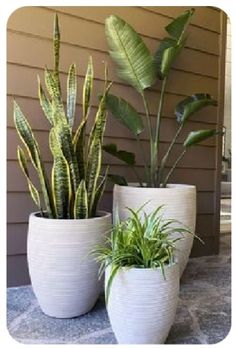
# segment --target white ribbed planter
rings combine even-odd
[[[115,185],[113,193],[113,216],[115,222],[117,213],[118,213],[121,220],[126,220],[129,216],[129,211],[125,208],[128,207],[134,209],[140,208],[144,203],[148,202],[143,210],[148,214],[161,205],[165,205],[164,210],[163,209],[165,218],[169,218],[178,220],[190,228],[192,232],[195,232],[196,212],[196,187],[191,185],[177,184],[170,184],[165,188],[150,188],[130,186],[123,186]],[[176,243],[176,247],[180,251],[176,251],[176,256],[180,266],[180,276],[181,276],[187,264],[193,243],[193,235],[186,233],[184,238]]]
[[[167,337],[174,320],[178,301],[179,287],[179,264],[164,267],[166,279],[165,281],[163,277],[160,268],[154,269],[141,269],[136,268],[128,269],[123,268],[117,272],[113,280],[108,301],[107,309],[111,325],[114,333],[119,344],[160,344],[164,343]],[[110,272],[110,268],[106,268],[105,282],[107,282]]]
[[[49,316],[60,318],[69,318],[81,315],[89,311],[95,305],[101,289],[101,282],[98,282],[98,270],[99,266],[90,254],[91,250],[98,244],[102,244],[111,227],[111,213],[99,212],[100,216],[95,218],[75,220],[76,219],[53,219],[41,218],[34,213],[30,214],[27,247],[27,253],[29,270],[32,286],[42,311]]]

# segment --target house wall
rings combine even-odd
[[[150,49],[154,53],[165,33],[164,28],[171,20],[186,8],[174,7],[23,7],[15,11],[9,18],[7,31],[8,39],[7,55],[8,71],[7,99],[8,103],[7,156],[8,180],[7,184],[8,200],[7,229],[8,247],[8,285],[25,284],[29,282],[26,259],[26,246],[27,224],[29,213],[36,209],[28,193],[26,182],[19,168],[16,157],[16,147],[19,142],[13,123],[13,97],[18,102],[28,119],[40,144],[47,169],[50,169],[52,159],[48,150],[48,123],[42,114],[37,97],[37,73],[42,79],[44,66],[52,67],[53,61],[51,41],[54,11],[58,12],[61,30],[61,69],[62,84],[64,91],[66,75],[70,63],[75,62],[78,68],[78,85],[79,89],[77,110],[79,115],[81,107],[81,88],[89,55],[93,56],[95,76],[92,115],[96,111],[97,101],[96,94],[103,89],[104,69],[103,61],[108,61],[109,78],[114,81],[113,92],[129,100],[144,117],[144,109],[139,97],[133,89],[116,77],[114,65],[109,57],[104,31],[104,19],[111,14],[117,14],[126,20],[139,32]],[[161,153],[166,149],[174,134],[177,126],[173,111],[177,102],[189,95],[198,92],[209,92],[219,103],[219,107],[212,107],[196,114],[192,117],[174,149],[174,157],[180,150],[181,144],[190,130],[213,128],[222,124],[223,114],[223,93],[224,71],[221,67],[224,63],[225,17],[219,9],[206,7],[198,7],[190,27],[186,46],[174,65],[167,86],[161,132]],[[221,140],[215,138],[191,149],[179,164],[172,179],[172,182],[195,184],[197,188],[197,234],[204,239],[205,245],[201,246],[196,241],[192,252],[193,256],[217,253],[218,249],[219,223],[219,212],[218,201]],[[137,170],[141,172],[142,160],[137,150],[135,141],[129,132],[111,117],[109,117],[106,132],[105,143],[115,142],[122,149],[137,152]],[[128,181],[135,181],[131,171],[119,161],[104,153],[104,164],[111,164],[111,172],[125,175]],[[155,121],[156,106],[159,94],[160,84],[158,84],[147,92],[153,121]],[[109,184],[101,203],[102,208],[111,210],[112,188]],[[148,150],[147,133],[142,136],[143,146]]]

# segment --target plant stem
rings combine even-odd
[[[178,129],[167,151],[163,157],[161,161],[160,167],[159,168],[158,181],[158,185],[161,185],[162,179],[162,175],[167,161],[169,157],[171,151],[181,131],[183,127],[183,122]]]
[[[145,111],[146,116],[147,120],[148,130],[149,135],[150,151],[151,164],[150,165],[149,180],[151,187],[153,184],[152,176],[153,172],[153,153],[154,147],[153,134],[151,124],[150,115],[147,101],[143,92],[142,95]]]
[[[150,180],[149,178],[148,169],[148,165],[146,159],[144,150],[140,139],[139,135],[137,135],[136,138],[139,148],[143,158],[145,171],[145,180],[147,185],[148,185]]]
[[[171,168],[167,175],[166,176],[163,182],[162,187],[164,187],[165,188],[168,181],[170,177],[177,165],[183,157],[185,155],[186,151],[186,150],[185,148],[177,159],[174,164]]]

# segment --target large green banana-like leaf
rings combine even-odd
[[[55,127],[55,132],[63,154],[67,161],[70,169],[71,177],[73,192],[74,193],[76,192],[79,182],[79,176],[78,165],[76,157],[74,151],[71,132],[68,123],[62,122],[58,122]]]
[[[96,190],[99,176],[101,168],[101,163],[102,151],[101,142],[99,138],[95,138],[92,143],[89,150],[88,158],[87,163],[86,180],[86,184],[88,196],[88,200],[89,212],[88,214],[90,218],[91,217],[95,195]]]
[[[189,118],[192,114],[204,108],[205,107],[210,105],[217,106],[217,101],[211,98],[212,97],[208,94],[202,93],[198,93],[193,95],[186,98],[177,104],[175,111],[176,118],[179,123],[185,123]]]
[[[102,149],[111,155],[126,163],[127,165],[131,166],[135,165],[135,154],[122,150],[118,150],[116,144],[110,143],[112,144],[103,145]]]
[[[136,110],[133,106],[123,99],[111,94],[107,94],[105,101],[106,101],[106,107],[112,114],[118,120],[130,130],[134,135],[138,135],[143,131],[144,127],[142,119]]]
[[[92,217],[96,217],[96,212],[99,201],[102,196],[104,192],[107,181],[109,167],[108,166],[104,175],[103,175],[101,180],[96,189],[93,203],[91,211],[91,215]]]
[[[17,151],[17,153],[18,161],[23,172],[27,180],[29,190],[32,198],[35,203],[38,207],[40,209],[41,209],[40,198],[38,191],[30,179],[29,173],[27,165],[27,162],[25,154],[23,150],[20,146],[18,146]]]
[[[82,179],[79,185],[75,195],[74,214],[74,218],[85,219],[83,218],[88,218],[88,198],[85,180],[83,179]]]
[[[162,40],[158,49],[155,55],[155,60],[159,79],[164,79],[168,75],[171,68],[176,58],[179,54],[185,43],[186,39],[185,34],[192,16],[194,14],[194,10],[192,9],[186,11],[178,17],[171,22],[170,24],[165,27],[166,31],[170,34],[171,37],[167,37]]]
[[[187,26],[188,26],[189,22],[195,11],[195,10],[193,7],[191,10],[187,10],[175,19],[169,24],[165,27],[166,30],[169,34],[170,35],[178,40],[183,35],[185,31]]]
[[[52,106],[50,101],[47,97],[42,87],[39,76],[38,77],[38,93],[40,104],[46,117],[52,126],[54,122],[53,117],[53,111]]]
[[[74,123],[74,119],[76,104],[77,84],[76,72],[76,68],[75,64],[72,64],[70,67],[67,82],[67,116],[69,124],[69,125],[72,129]]]
[[[58,153],[59,154],[54,156],[54,161],[52,171],[52,189],[55,208],[56,214],[56,218],[61,219],[65,219],[70,218],[70,208],[71,192],[70,169],[68,164],[65,158],[62,154]]]
[[[111,14],[105,21],[105,29],[111,57],[115,61],[119,68],[118,71],[118,75],[134,87],[138,92],[142,94],[143,90],[153,85],[156,79],[156,67],[154,63],[154,60],[142,39],[134,29],[127,23],[119,17]]]
[[[87,116],[89,107],[93,84],[93,67],[92,58],[90,55],[89,60],[87,70],[83,86],[83,118],[87,118],[85,117]]]
[[[128,184],[126,180],[123,176],[113,174],[109,174],[108,177],[108,178],[112,183],[120,185],[127,186]]]
[[[209,138],[218,134],[220,134],[220,132],[214,129],[208,129],[206,130],[202,130],[194,131],[190,132],[186,139],[184,143],[184,147],[187,148],[191,146],[195,145]]]
[[[54,57],[54,74],[55,80],[59,90],[60,90],[60,86],[59,71],[60,49],[60,32],[58,20],[58,16],[59,15],[55,14],[54,21],[54,26],[53,39]]]

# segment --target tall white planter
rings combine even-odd
[[[128,269],[123,268],[117,272],[113,280],[108,301],[107,310],[112,328],[119,344],[160,344],[164,343],[167,337],[174,320],[178,301],[179,287],[179,268],[178,264],[164,267],[166,280],[164,279],[160,268],[154,269],[141,269],[136,268]],[[106,268],[105,280],[106,284],[110,273],[110,268]]]
[[[130,186],[123,186],[115,185],[113,193],[113,216],[115,221],[118,213],[121,220],[126,220],[129,216],[129,211],[125,208],[128,207],[134,209],[140,208],[144,203],[148,202],[143,210],[148,214],[161,205],[165,205],[164,210],[164,217],[178,220],[190,228],[192,232],[195,232],[196,212],[196,187],[191,185],[175,184],[170,184],[165,188],[150,188]],[[181,276],[187,264],[193,243],[193,235],[186,233],[184,238],[176,243],[177,250],[176,252],[176,256],[180,266],[180,276]]]
[[[42,311],[49,316],[60,318],[69,318],[78,316],[87,312],[95,305],[101,289],[101,282],[98,282],[98,270],[99,266],[90,254],[91,250],[98,244],[102,244],[111,227],[111,213],[99,212],[100,216],[95,218],[87,219],[53,219],[41,218],[35,213],[30,214],[27,247],[27,251],[29,270],[32,286]]]

